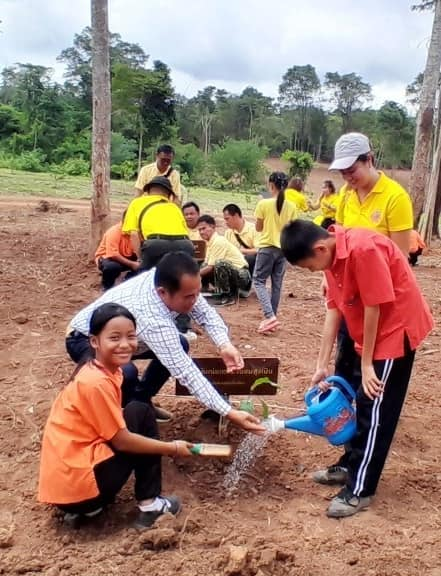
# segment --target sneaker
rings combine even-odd
[[[155,413],[156,421],[159,423],[165,423],[171,421],[173,417],[172,413],[158,406],[154,405],[153,404],[153,408]]]
[[[348,476],[348,472],[346,468],[338,465],[334,465],[325,469],[317,471],[312,475],[313,481],[320,484],[331,485],[336,485],[340,484],[343,485],[346,483]]]
[[[214,300],[212,303],[215,306],[220,306],[218,307],[234,305],[236,303],[236,299],[234,297],[230,296],[223,296],[222,298]]]
[[[346,487],[344,487],[332,500],[327,511],[327,516],[333,518],[342,518],[351,516],[368,508],[372,500],[372,497],[360,497],[353,494],[352,490]]]
[[[186,339],[189,344],[196,341],[198,337],[196,333],[195,332],[191,330],[188,330],[184,333],[180,333]]]
[[[139,510],[138,516],[134,523],[134,528],[143,529],[151,527],[157,519],[159,517],[164,514],[169,513],[175,516],[181,511],[181,500],[177,496],[171,495],[173,496],[160,496],[159,499],[162,500],[162,506],[160,510],[150,511],[144,512]]]

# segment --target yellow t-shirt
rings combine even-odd
[[[283,227],[291,221],[297,218],[297,209],[295,204],[285,199],[280,215],[277,213],[276,204],[276,198],[259,200],[255,210],[255,218],[263,220],[263,228],[258,241],[258,248],[268,247],[272,246],[280,248],[280,235]]]
[[[248,248],[257,248],[259,234],[256,230],[255,225],[245,220],[244,226],[240,232],[236,230],[226,229],[225,234],[225,238],[235,246],[240,249],[244,248],[237,239],[236,236],[237,235],[241,238]]]
[[[152,235],[159,234],[169,236],[179,235],[188,236],[188,231],[185,219],[180,208],[173,202],[167,201],[165,202],[156,204],[146,211],[141,221],[141,236],[145,239]]]
[[[340,199],[340,193],[334,193],[323,197],[320,201],[320,213],[314,218],[313,222],[320,226],[324,219],[330,218],[335,220],[338,207]]]
[[[165,172],[161,173],[158,171],[156,161],[141,168],[135,186],[138,190],[143,191],[144,186],[149,182],[155,177],[160,176],[165,176],[169,168]],[[173,169],[168,177],[171,183],[172,188],[176,195],[179,200],[181,196],[180,173],[175,169]]]
[[[190,240],[194,241],[198,241],[202,240],[198,229],[196,228],[192,228],[194,229],[187,228],[188,235]]]
[[[285,198],[289,201],[296,205],[298,211],[307,212],[308,210],[308,205],[306,197],[303,193],[291,188],[287,188],[285,191]]]
[[[336,215],[336,222],[348,228],[356,227],[372,229],[387,236],[392,232],[406,231],[413,228],[413,211],[411,199],[406,190],[398,183],[380,172],[380,177],[374,187],[361,204],[355,189],[351,189],[345,184],[340,191],[340,198]]]
[[[224,237],[215,232],[211,238],[207,243],[207,247],[205,261],[207,265],[214,266],[217,261],[221,260],[225,260],[231,263],[235,268],[239,269],[244,267],[248,267],[247,261],[238,248],[231,243]]]
[[[128,206],[122,227],[122,232],[127,233],[140,231],[138,226],[139,222],[139,218],[144,208],[150,204],[159,200],[166,199],[159,195],[142,195],[132,200]]]

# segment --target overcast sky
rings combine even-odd
[[[282,75],[293,65],[313,64],[321,78],[329,71],[344,73],[355,72],[372,85],[375,98],[372,105],[379,106],[388,98],[405,104],[405,88],[424,67],[433,16],[431,12],[417,13],[409,9],[416,0],[371,0],[367,2],[353,0],[234,0],[109,0],[110,29],[121,34],[123,40],[140,44],[151,60],[160,59],[170,66],[176,91],[190,97],[206,85],[213,85],[237,93],[250,84],[267,95],[276,96]],[[62,80],[62,69],[55,59],[62,49],[72,45],[73,36],[90,23],[90,0],[0,0],[0,67],[12,65],[16,62],[39,64],[54,67],[56,79]]]

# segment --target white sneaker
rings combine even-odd
[[[184,336],[188,342],[189,343],[194,342],[196,341],[198,337],[196,333],[194,331],[190,330],[186,331],[188,332],[182,333],[182,336]]]

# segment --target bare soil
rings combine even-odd
[[[261,457],[240,485],[237,496],[228,499],[221,486],[227,462],[211,459],[164,460],[164,491],[182,496],[185,508],[178,519],[164,518],[151,530],[140,534],[129,526],[134,509],[130,482],[111,509],[94,525],[75,531],[66,527],[52,509],[36,502],[40,441],[50,404],[74,367],[64,351],[64,331],[72,315],[99,294],[99,277],[94,267],[86,263],[89,205],[77,202],[51,204],[46,211],[37,210],[38,200],[30,199],[12,203],[0,202],[1,341],[0,398],[0,575],[41,574],[48,576],[148,575],[313,576],[390,576],[441,575],[439,546],[441,493],[439,380],[441,375],[440,333],[437,327],[420,350],[402,419],[374,504],[368,511],[340,522],[326,518],[325,509],[336,490],[311,483],[312,470],[333,462],[339,452],[320,438],[287,432],[271,437]],[[231,327],[232,337],[244,355],[276,355],[281,359],[281,392],[268,400],[277,415],[290,415],[300,408],[318,350],[323,311],[318,276],[291,269],[286,275],[280,314],[283,326],[277,334],[261,338],[255,331],[261,316],[255,297],[221,312]],[[176,414],[173,422],[162,427],[163,438],[218,441],[216,426],[200,420],[201,407],[193,400],[173,398],[173,384],[168,384],[159,403]],[[441,313],[440,250],[434,249],[415,271],[438,321]],[[193,347],[193,353],[211,355],[215,350],[204,335]],[[243,433],[229,428],[221,440],[237,445]]]

